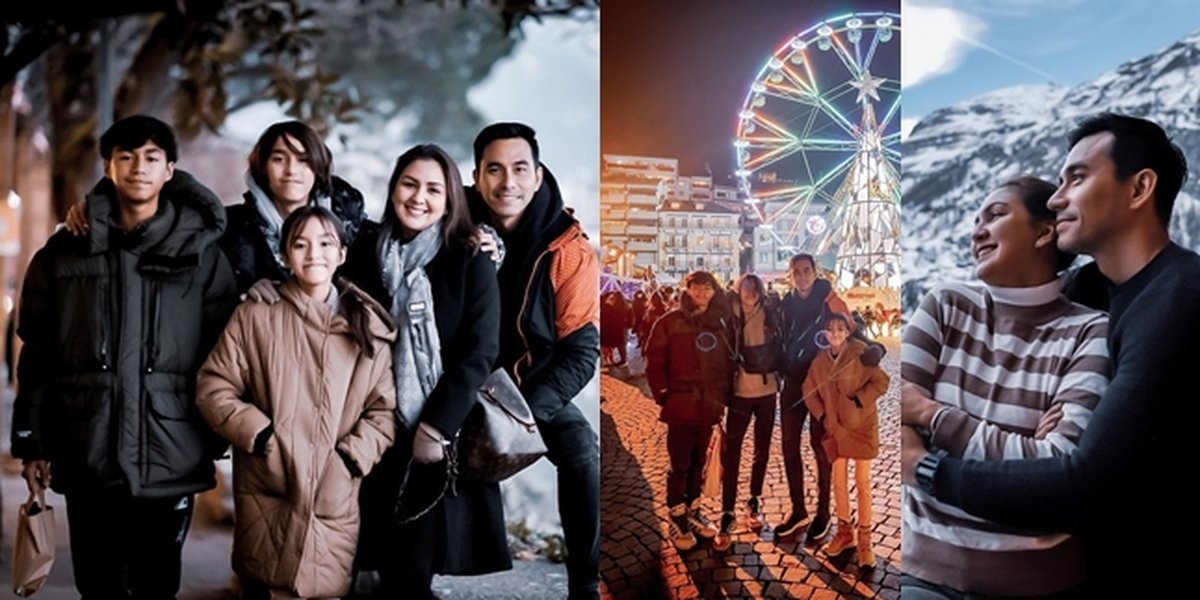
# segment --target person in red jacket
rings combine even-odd
[[[653,327],[646,348],[646,376],[655,401],[661,406],[660,420],[668,425],[667,444],[671,467],[667,480],[667,500],[671,517],[668,526],[673,543],[680,550],[689,550],[697,544],[696,535],[710,540],[718,534],[717,528],[700,512],[697,501],[700,495],[705,458],[713,428],[720,420],[725,406],[731,399],[735,359],[731,310],[715,276],[705,271],[695,271],[685,279],[685,293],[681,296],[679,308],[665,314]]]

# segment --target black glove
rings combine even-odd
[[[274,432],[273,424],[269,424],[256,436],[253,449],[255,455],[262,456],[265,454],[266,446],[270,438]]]
[[[882,359],[886,353],[886,349],[882,344],[876,343],[870,343],[861,356],[861,362],[864,366],[871,367],[878,367]]]

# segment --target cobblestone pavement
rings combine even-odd
[[[790,508],[780,443],[780,428],[776,422],[763,499],[767,527],[758,535],[743,525],[753,451],[752,435],[747,433],[739,473],[738,522],[732,547],[724,552],[714,551],[708,541],[681,555],[665,537],[665,482],[669,464],[666,449],[666,426],[657,420],[658,408],[648,396],[641,362],[634,351],[628,367],[608,368],[601,381],[602,511],[601,546],[602,597],[615,599],[646,598],[899,598],[900,561],[899,402],[899,344],[896,338],[883,338],[889,350],[882,364],[892,379],[887,394],[880,399],[881,442],[880,455],[872,464],[875,550],[878,557],[877,568],[860,570],[851,551],[833,559],[805,543],[803,534],[776,540],[770,526],[781,522]],[[811,515],[816,507],[815,469],[806,431],[804,441],[806,504]],[[720,508],[720,498],[704,498],[705,513],[716,522]]]

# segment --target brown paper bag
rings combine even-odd
[[[27,501],[20,506],[14,544],[11,573],[14,593],[19,597],[27,597],[38,591],[47,580],[54,560],[56,547],[56,534],[54,522],[54,509],[46,504],[43,490],[35,494],[31,492]]]
[[[718,425],[715,429],[715,433],[712,437],[705,462],[702,494],[711,497],[720,498],[722,487],[723,468],[721,457],[724,439],[724,432],[722,427]]]

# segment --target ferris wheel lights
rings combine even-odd
[[[799,53],[793,53],[789,58],[790,62],[795,65],[801,65],[804,60],[803,54]]]
[[[804,50],[807,46],[806,42],[796,37],[790,44],[793,50],[800,51]]]
[[[744,110],[739,113],[740,120],[747,121],[753,119],[754,115],[753,111],[748,110]]]
[[[882,42],[888,42],[892,37],[892,29],[880,29],[878,35],[878,39]]]
[[[876,26],[880,28],[889,28],[893,25],[894,21],[889,17],[885,16],[881,17],[875,21]]]
[[[833,32],[833,28],[828,25],[823,25],[817,31],[818,35],[824,38],[831,36]]]
[[[832,46],[831,42],[830,42],[829,38],[822,38],[818,40],[818,48],[823,51],[828,51]]]
[[[756,82],[751,88],[752,92],[756,93],[756,94],[764,92],[767,88],[761,83]]]
[[[783,66],[783,62],[777,58],[773,58],[768,62],[768,66],[771,70],[776,71],[780,70]]]
[[[747,147],[750,143],[746,140],[741,139],[734,141],[734,148],[743,148]]]
[[[757,107],[761,107],[765,105],[765,98],[761,94],[757,94],[754,98],[752,102],[753,106]]]
[[[859,29],[863,25],[863,21],[859,18],[855,17],[856,18],[852,18],[846,22],[847,27],[851,29]]]
[[[852,43],[857,43],[861,40],[862,36],[862,31],[858,29],[853,29],[848,32],[847,36],[848,40]]]
[[[744,169],[740,169],[735,172],[735,176],[742,178],[748,177],[751,173],[751,171]]]

